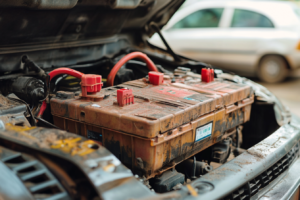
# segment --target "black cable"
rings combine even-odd
[[[185,172],[185,178],[187,179],[191,179],[191,178],[187,172],[187,170],[188,169],[184,168]]]
[[[234,150],[233,151],[234,156],[237,157],[239,155],[240,155],[241,148],[239,148],[239,139],[240,141],[239,136],[239,127],[236,127],[236,146]]]
[[[42,80],[46,78],[47,76],[47,75],[43,69],[36,64],[36,63],[29,59],[27,55],[23,55],[21,59],[22,63],[24,63],[24,67],[27,69],[35,71],[37,73],[38,77],[42,79]]]
[[[58,127],[51,123],[39,117],[35,117],[35,119],[39,120],[39,122],[41,122],[45,124],[50,128],[60,129]]]
[[[28,104],[24,101],[23,100],[10,97],[6,97],[9,99],[16,102],[25,104],[29,113],[31,116],[32,125],[35,126],[36,126],[36,123],[33,113],[32,113],[30,108]]]
[[[154,30],[157,34],[158,32],[158,34],[166,47],[168,52],[171,54],[175,61],[179,61],[179,62],[181,61],[180,57],[176,54],[174,52],[169,45],[162,34],[160,30],[160,29],[156,23],[152,22],[150,25]]]

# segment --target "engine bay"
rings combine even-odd
[[[167,64],[168,60],[154,58],[153,61],[147,54],[135,51],[108,59],[71,66],[58,67],[54,69],[43,69],[28,57],[24,55],[21,60],[23,71],[15,74],[3,75],[1,79],[1,127],[18,132],[29,131],[31,137],[40,137],[38,132],[31,133],[33,126],[44,127],[45,131],[51,132],[49,128],[64,130],[76,134],[65,139],[65,133],[57,133],[48,145],[53,149],[61,149],[70,153],[71,157],[75,155],[83,156],[91,153],[102,145],[117,157],[149,190],[162,193],[178,189],[225,163],[269,135],[273,130],[278,128],[274,113],[273,104],[259,101],[255,93],[255,88],[251,85],[246,83],[238,83],[230,78],[222,77],[223,72],[194,64],[185,67]],[[271,116],[263,121],[270,126],[257,127],[253,125],[267,113]],[[77,144],[76,135],[89,139],[82,145]],[[4,142],[5,146],[9,147],[8,143]],[[86,148],[93,150],[90,152]]]
[[[216,68],[208,64],[178,55],[173,51],[160,31],[182,4],[183,0],[113,0],[107,1],[87,0],[33,1],[14,0],[10,1],[0,1],[0,26],[2,31],[0,61],[0,199],[49,200],[67,200],[76,199],[109,200],[188,199],[192,196],[201,199],[249,199],[274,179],[282,174],[298,155],[299,145],[292,127],[283,127],[291,122],[291,114],[272,93],[262,86],[247,79]],[[165,45],[166,50],[154,46],[147,41],[156,32]],[[287,146],[273,145],[288,138]],[[270,153],[262,158],[261,151],[270,148]]]

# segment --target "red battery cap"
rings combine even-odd
[[[154,85],[159,85],[163,83],[164,78],[164,74],[159,72],[151,71],[148,73],[149,82]]]
[[[102,82],[101,83],[102,79],[101,75],[85,74],[83,74],[81,78],[81,82],[82,96],[85,97],[89,95],[87,94],[94,94],[101,91],[103,83]]]
[[[214,70],[209,68],[202,68],[201,73],[201,78],[202,82],[206,82],[208,83],[212,81],[214,81]]]
[[[133,104],[134,104],[134,97],[132,91],[132,89],[123,88],[118,90],[117,91],[117,99],[118,105],[122,107],[126,105]]]

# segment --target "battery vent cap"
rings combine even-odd
[[[85,74],[81,76],[81,85],[82,95],[83,97],[87,97],[90,94],[94,94],[101,91],[103,83],[102,84],[102,79],[101,75]]]
[[[148,73],[149,81],[150,83],[154,85],[159,85],[163,83],[164,78],[164,74],[159,72],[151,71]]]
[[[117,99],[118,105],[122,107],[126,105],[133,104],[134,104],[134,97],[132,91],[132,89],[123,88],[118,90],[117,91]]]
[[[208,83],[212,81],[214,81],[214,70],[209,68],[202,68],[201,73],[201,78],[202,82],[206,82]]]

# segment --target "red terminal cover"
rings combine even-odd
[[[163,83],[164,79],[164,74],[159,72],[152,71],[148,73],[149,81],[151,84],[155,85],[159,85]]]
[[[86,74],[83,74],[81,78],[81,82],[82,96],[85,97],[89,95],[87,94],[94,94],[101,91],[100,90],[102,89],[103,82],[102,84],[102,79],[101,75]]]
[[[134,104],[134,97],[132,91],[132,89],[122,88],[124,89],[121,89],[117,90],[117,99],[118,105],[122,107],[126,105],[133,104]]]
[[[202,68],[201,73],[201,78],[203,82],[207,82],[208,83],[212,81],[214,81],[214,70],[212,69],[206,68]]]

